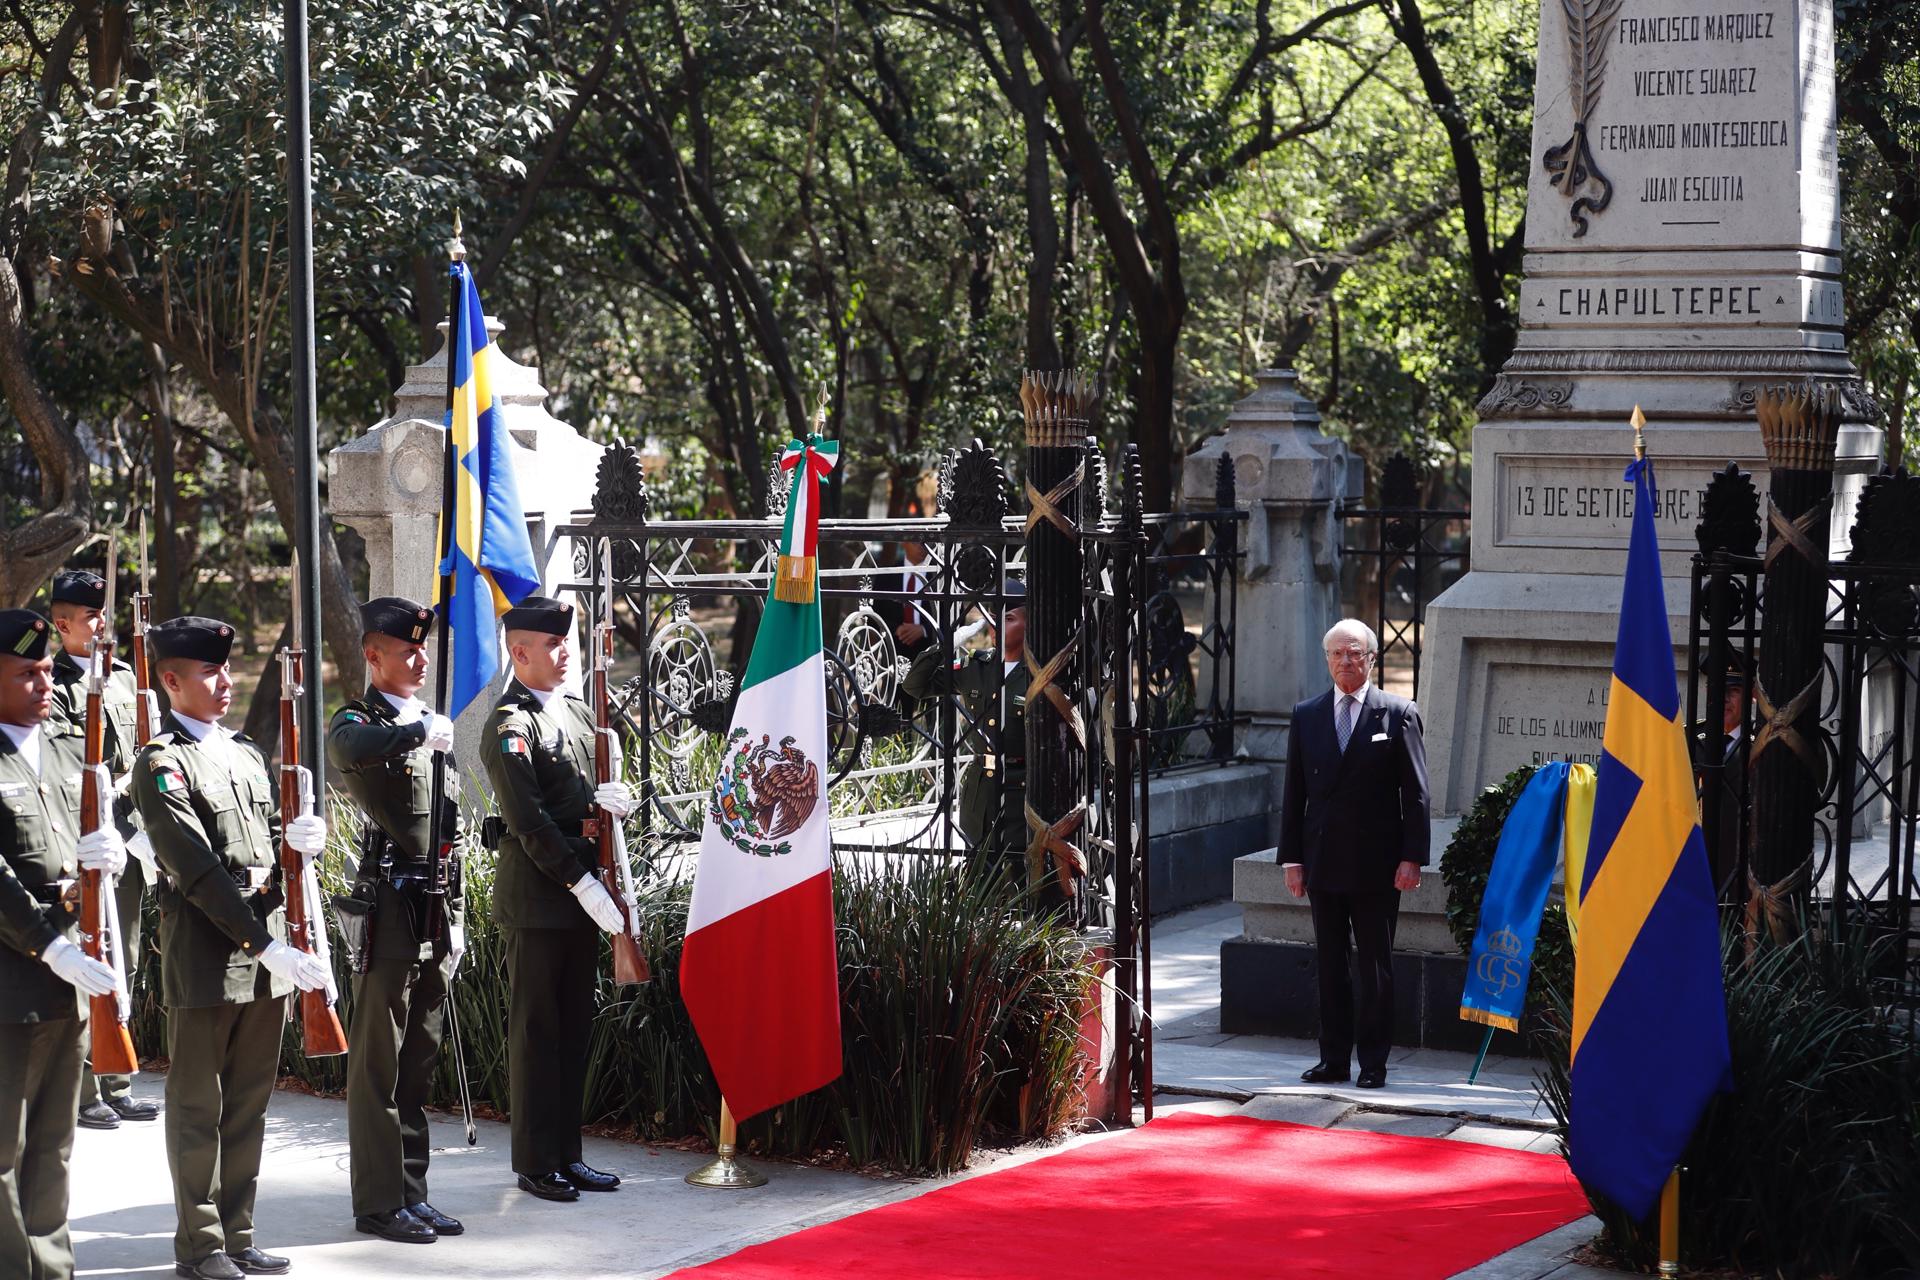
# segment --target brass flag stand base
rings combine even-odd
[[[767,1176],[735,1158],[737,1127],[729,1107],[723,1099],[716,1159],[686,1175],[685,1182],[691,1186],[724,1189],[746,1189],[767,1185]]]

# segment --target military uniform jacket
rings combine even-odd
[[[116,783],[127,777],[137,753],[137,693],[132,667],[117,661],[112,666],[103,695],[103,759]],[[54,657],[53,720],[60,720],[79,740],[78,750],[84,760],[84,745],[88,668],[63,650]],[[130,839],[138,829],[137,812],[125,789],[115,791],[112,816],[123,839]]]
[[[345,787],[370,822],[391,844],[392,874],[430,884],[432,873],[430,854],[433,753],[424,746],[428,725],[425,717],[402,725],[393,704],[372,686],[361,698],[346,703],[331,719],[327,736],[327,758],[342,775]],[[364,844],[358,879],[377,888],[372,954],[379,958],[430,959],[437,942],[444,953],[446,939],[420,939],[415,935],[413,914],[422,904],[402,902],[402,893],[383,878],[379,851]],[[442,805],[443,839],[457,843],[460,833],[458,772],[449,762]],[[456,851],[451,860],[447,909],[450,922],[462,921],[464,898],[460,859]]]
[[[81,759],[76,739],[51,717],[40,729],[41,773],[37,773],[7,735],[0,733],[0,1024],[31,1023],[82,1016],[77,989],[53,973],[40,957],[60,935],[77,942],[78,889],[65,901],[61,891],[79,876],[76,851]]]
[[[583,821],[600,815],[595,805],[594,720],[585,700],[557,692],[544,710],[533,693],[516,680],[510,682],[489,719],[481,741],[482,763],[498,803],[505,830],[499,841],[493,912],[501,926],[525,928],[592,928],[592,922],[569,891],[573,883],[597,867],[597,842],[584,834]]]
[[[208,1007],[288,994],[293,988],[255,961],[271,942],[286,940],[284,897],[277,860],[281,829],[276,794],[264,755],[252,741],[238,734],[220,741],[195,741],[171,714],[162,719],[162,732],[138,755],[130,788],[164,876],[157,890],[164,1001],[169,1008]]]
[[[902,682],[903,694],[918,701],[942,694],[958,695],[965,705],[970,726],[964,722],[956,729],[959,742],[976,753],[960,779],[960,824],[975,842],[987,833],[999,796],[989,777],[997,778],[1000,791],[1025,788],[1025,742],[1024,711],[1029,675],[1023,663],[1002,675],[1002,660],[997,649],[977,649],[948,664],[937,647],[925,650],[915,658]],[[1020,796],[1014,796],[1012,821],[1024,830]],[[1006,722],[1000,725],[999,696],[1004,687]]]

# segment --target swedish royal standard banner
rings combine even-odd
[[[815,436],[793,443],[783,456],[793,484],[773,590],[756,636],[708,805],[680,970],[681,992],[726,1101],[737,1118],[746,1118],[831,1082],[842,1072],[838,977],[832,900],[824,662],[815,554],[819,480],[837,461],[837,447]],[[796,563],[804,566],[804,584],[791,571]]]
[[[1540,925],[1556,867],[1565,867],[1564,884],[1578,886],[1584,861],[1596,776],[1591,765],[1551,762],[1536,769],[1511,808],[1504,823],[1485,889],[1460,1009],[1461,1019],[1518,1032]],[[1575,918],[1574,894],[1567,901],[1570,930]]]
[[[1460,1009],[1461,1018],[1510,1031],[1519,1031],[1538,929],[1556,866],[1560,863],[1569,765],[1552,761],[1537,768],[1515,800],[1503,826],[1484,893]]]
[[[1649,1216],[1712,1096],[1731,1082],[1718,915],[1680,706],[1654,519],[1657,502],[1651,463],[1642,457],[1624,475],[1634,488],[1632,528],[1588,854],[1580,885],[1572,1037],[1569,1155],[1571,1167],[1584,1184],[1639,1218]]]
[[[442,554],[435,599],[449,626],[452,655],[448,671],[452,689],[443,713],[456,718],[471,701],[485,692],[500,669],[498,616],[539,588],[539,574],[516,483],[511,443],[492,391],[492,364],[497,349],[491,344],[477,287],[465,262],[455,261],[451,268],[451,304],[449,337],[450,385],[447,426],[451,437],[440,533]]]

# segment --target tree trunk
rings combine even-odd
[[[0,253],[0,387],[41,470],[40,514],[0,534],[0,607],[22,607],[90,532],[93,519],[88,462],[75,432],[35,378],[26,350],[24,312],[20,284],[11,260]]]

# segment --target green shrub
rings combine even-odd
[[[1785,945],[1763,944],[1750,961],[1741,961],[1743,943],[1735,929],[1727,941],[1727,1004],[1735,1090],[1712,1101],[1682,1162],[1682,1255],[1689,1269],[1730,1267],[1742,1274],[1794,1277],[1910,1275],[1920,1268],[1920,1052],[1910,1015],[1887,1010],[1873,978],[1883,956],[1857,931],[1830,948],[1809,933]],[[1543,1088],[1565,1140],[1569,1100],[1567,988],[1555,988],[1544,1047]],[[1647,1269],[1656,1261],[1657,1223],[1637,1223],[1590,1190],[1589,1197],[1605,1226],[1604,1246],[1624,1262]]]
[[[1515,801],[1534,773],[1536,766],[1526,765],[1512,771],[1498,783],[1485,788],[1460,823],[1441,859],[1441,871],[1448,894],[1446,919],[1462,954],[1469,954],[1478,927],[1481,907],[1502,828]],[[1535,947],[1528,996],[1528,1007],[1542,1007],[1549,989],[1572,990],[1573,951],[1563,899],[1553,895],[1545,906]]]
[[[1019,909],[1019,890],[999,877],[965,872],[958,860],[913,856],[892,870],[842,864],[835,874],[834,895],[841,976],[844,1073],[835,1083],[743,1123],[740,1141],[750,1149],[796,1157],[843,1153],[853,1163],[933,1175],[962,1167],[983,1137],[1030,1138],[1057,1133],[1073,1116],[1083,1069],[1078,1018],[1096,976],[1079,934]],[[616,988],[603,962],[587,1077],[584,1116],[653,1141],[713,1135],[720,1098],[678,990],[678,967],[691,891],[690,879],[661,875],[645,880],[638,893],[653,981],[638,988]],[[508,1105],[506,962],[492,915],[493,859],[468,854],[467,953],[454,987],[474,1102],[504,1114]],[[344,1058],[307,1059],[296,1026],[290,1025],[282,1047],[282,1072],[324,1092],[344,1088]],[[326,893],[343,892],[358,816],[336,800],[322,878]],[[149,999],[141,1003],[137,1042],[150,1057],[164,1053],[164,1012]],[[452,1056],[443,1052],[433,1103],[458,1106]],[[343,1022],[351,1026],[352,998],[345,957],[336,947]]]

